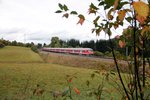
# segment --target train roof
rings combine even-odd
[[[58,49],[71,50],[92,50],[94,49],[88,48],[48,48],[48,47],[45,49]],[[44,48],[45,48],[45,47],[44,46]]]

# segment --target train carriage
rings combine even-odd
[[[42,48],[42,51],[52,52],[61,53],[76,54],[79,55],[92,55],[93,54],[93,50],[90,48]]]

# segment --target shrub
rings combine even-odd
[[[30,47],[32,48],[30,49],[36,53],[38,53],[38,49],[37,46],[33,45]]]
[[[0,42],[0,48],[3,48],[5,45],[4,44]]]
[[[94,53],[95,56],[104,56],[104,54],[102,52],[96,51]]]

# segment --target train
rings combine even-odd
[[[71,54],[82,55],[93,55],[94,51],[93,53],[93,49],[89,48],[52,48],[44,47],[43,49],[42,47],[42,51],[50,52],[61,53]]]

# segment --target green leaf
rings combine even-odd
[[[96,10],[98,10],[98,8],[92,3],[91,2],[90,8],[92,8]]]
[[[59,3],[58,5],[61,10],[63,10],[63,8],[64,8],[62,4]]]
[[[111,7],[107,5],[104,7],[104,10],[109,9]]]
[[[79,14],[75,11],[71,11],[70,14],[78,15],[76,14]]]
[[[102,28],[100,26],[96,31],[96,35],[99,36],[101,31],[102,31]]]
[[[109,26],[110,29],[114,24],[115,23],[110,23]]]
[[[67,6],[66,7],[65,3],[63,7],[65,11],[68,11],[69,10]]]
[[[61,13],[63,11],[60,10],[58,10],[54,13]]]
[[[125,18],[130,24],[132,20],[132,17],[129,17]]]
[[[123,22],[119,22],[119,25],[123,26],[124,23]]]
[[[99,3],[98,6],[101,6],[105,4],[105,2],[103,1]]]
[[[100,16],[97,16],[95,20],[92,21],[94,22],[92,23],[97,24],[98,19],[99,21]]]
[[[109,8],[114,5],[115,0],[104,0],[106,5],[107,7],[108,5],[108,9]]]

